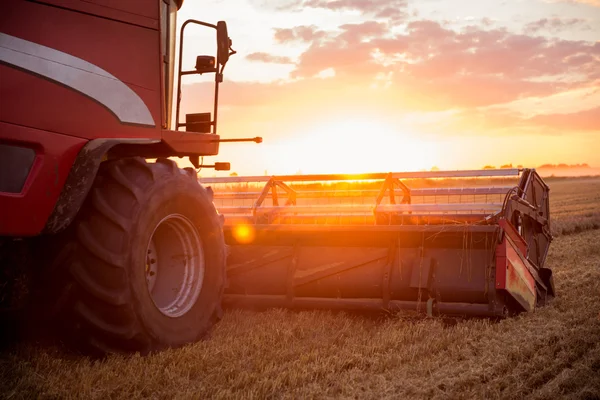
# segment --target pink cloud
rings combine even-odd
[[[472,26],[462,31],[455,31],[430,20],[410,21],[406,33],[390,36],[386,24],[371,21],[361,24],[343,25],[340,32],[322,34],[301,56],[292,76],[308,78],[325,69],[332,68],[339,77],[352,77],[354,81],[368,84],[378,73],[393,73],[394,87],[404,91],[414,91],[416,96],[433,109],[485,106],[507,102],[530,96],[543,96],[587,85],[600,77],[600,43],[554,39],[513,33],[503,28],[487,29]],[[385,66],[372,55],[377,51],[387,57],[388,62]]]
[[[339,27],[343,32],[342,34],[338,36],[338,39],[343,40],[350,44],[359,42],[367,38],[378,37],[387,33],[388,32],[388,28],[387,24],[374,21],[368,21],[360,24],[346,24]]]
[[[274,39],[279,43],[288,43],[297,41],[310,42],[320,39],[326,36],[326,33],[314,26],[299,26],[292,28],[276,28],[275,30]]]
[[[600,131],[600,107],[594,108],[574,113],[561,113],[537,115],[527,120],[527,122],[535,125],[547,127],[556,130],[572,131],[579,130]]]
[[[558,1],[569,3],[575,3],[584,4],[596,7],[600,7],[600,0],[560,0]]]
[[[278,8],[284,10],[297,10],[305,7],[323,9],[334,11],[342,11],[355,10],[378,18],[387,19],[393,21],[398,21],[405,20],[409,15],[407,11],[408,0],[297,0],[295,1],[287,2],[285,6]]]
[[[557,33],[566,30],[580,29],[581,30],[592,30],[585,19],[577,18],[564,18],[554,17],[552,18],[543,18],[533,22],[526,24],[524,31],[530,34],[545,31],[552,33]]]
[[[307,0],[302,3],[305,7],[324,8],[337,11],[337,10],[352,9],[368,12],[376,10],[386,10],[390,8],[403,8],[407,7],[408,0]]]
[[[283,56],[278,56],[263,52],[257,52],[249,54],[245,57],[247,60],[267,63],[284,64],[293,64],[291,58]]]

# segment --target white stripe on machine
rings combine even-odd
[[[51,80],[62,84],[88,96],[108,108],[123,123],[128,123],[151,126],[155,126],[154,120],[147,106],[137,94],[124,83],[106,71],[86,61],[68,54],[45,46],[6,34],[0,32],[0,61],[45,77]]]

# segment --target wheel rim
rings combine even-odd
[[[171,317],[178,317],[188,312],[196,302],[202,288],[205,269],[203,247],[199,234],[190,220],[182,215],[178,214],[172,214],[159,221],[150,239],[146,252],[145,276],[148,290],[156,307],[165,315]]]

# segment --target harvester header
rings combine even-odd
[[[403,172],[345,175],[303,175],[203,178],[201,183],[212,185],[215,205],[224,218],[225,239],[229,249],[227,272],[229,282],[224,299],[225,304],[236,306],[388,310],[406,309],[436,314],[484,316],[503,316],[513,313],[532,310],[554,294],[551,272],[544,264],[550,241],[548,200],[549,188],[533,169],[499,169],[494,170]]]

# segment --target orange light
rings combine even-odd
[[[232,231],[232,235],[238,243],[246,244],[250,243],[254,240],[255,236],[255,230],[253,226],[246,224],[239,224],[234,227]]]

